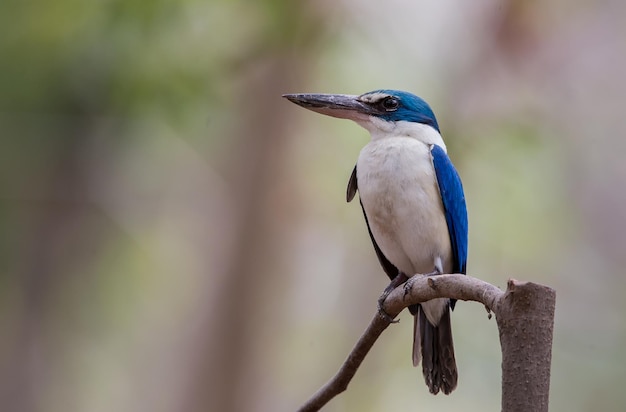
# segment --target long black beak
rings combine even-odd
[[[370,115],[374,114],[374,110],[369,106],[359,100],[359,96],[354,95],[332,94],[286,94],[281,97],[286,98],[292,102],[307,109],[326,115],[334,117],[356,120],[366,120]]]

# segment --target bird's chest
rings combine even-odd
[[[368,218],[392,226],[399,224],[398,220],[418,213],[420,209],[429,207],[433,203],[437,204],[441,203],[429,147],[415,139],[405,138],[390,138],[379,141],[372,142],[365,146],[361,152],[357,164],[357,178],[361,199],[368,214]]]
[[[383,253],[396,265],[405,270],[418,270],[417,266],[425,265],[424,270],[432,271],[432,258],[445,248],[447,229],[429,146],[414,139],[402,137],[400,138],[389,138],[371,142],[362,149],[357,164],[357,178],[360,197],[372,232]]]

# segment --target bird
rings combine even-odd
[[[382,309],[382,303],[389,292],[415,275],[429,276],[447,273],[466,273],[468,241],[468,217],[463,186],[459,175],[448,155],[434,112],[425,100],[409,92],[386,89],[379,89],[359,95],[333,94],[286,94],[282,96],[300,106],[318,113],[338,118],[352,120],[369,132],[371,139],[361,150],[348,182],[346,198],[349,203],[358,193],[367,228],[377,257],[390,282],[378,301],[380,314],[389,317]],[[431,394],[450,394],[457,386],[458,376],[452,335],[450,313],[456,303],[454,299],[438,298],[408,307],[414,319],[412,355],[413,365],[417,367],[421,360],[424,379]]]

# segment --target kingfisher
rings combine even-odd
[[[461,179],[450,159],[433,111],[423,99],[409,92],[385,89],[372,91],[361,95],[327,94],[287,94],[283,96],[292,102],[307,109],[333,117],[352,120],[370,132],[371,140],[362,149],[348,182],[346,201],[350,202],[358,191],[363,214],[376,255],[384,271],[391,280],[378,301],[379,313],[391,320],[381,307],[385,298],[392,290],[414,276],[429,276],[447,273],[466,273],[468,238],[468,224],[466,204]],[[414,318],[412,357],[414,367],[421,362],[424,377],[430,392],[450,394],[456,387],[458,378],[451,327],[450,312],[455,307],[455,299],[439,298],[408,307]]]

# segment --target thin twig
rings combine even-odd
[[[314,394],[298,411],[303,412],[318,411],[328,402],[336,396],[347,389],[348,385],[367,354],[383,331],[390,325],[389,321],[384,319],[377,313],[374,317],[365,331],[359,339],[335,376],[331,379]],[[393,317],[396,316],[389,314]]]

